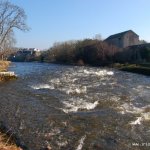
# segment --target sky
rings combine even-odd
[[[19,6],[25,10],[27,17],[27,25],[31,28],[29,32],[24,32],[15,30],[15,34],[17,42],[16,45],[18,47],[32,48],[47,49],[51,47],[55,42],[61,42],[71,40],[78,40],[86,38],[94,38],[95,35],[100,34],[103,39],[107,38],[109,35],[125,31],[130,29],[137,33],[140,37],[140,38],[150,42],[150,0],[10,0],[10,2]]]

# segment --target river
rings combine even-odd
[[[141,75],[118,71],[113,69],[90,67],[69,66],[41,63],[13,63],[9,70],[15,72],[19,78],[15,80],[0,84],[0,120],[8,129],[12,130],[24,148],[28,150],[40,150],[46,147],[53,150],[142,150],[146,150],[150,149],[150,77]]]

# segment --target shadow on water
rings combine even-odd
[[[18,80],[0,84],[0,120],[7,129],[11,129],[20,145],[25,146],[24,149],[33,150],[39,150],[46,147],[50,147],[54,150],[78,150],[85,149],[90,150],[92,149],[97,150],[101,149],[108,150],[142,150],[149,150],[149,145],[142,146],[143,143],[148,143],[150,139],[150,78],[145,76],[122,72],[110,69],[102,68],[67,66],[49,64],[35,63],[15,63],[9,68],[12,70],[19,76]],[[133,143],[139,144],[138,146]]]

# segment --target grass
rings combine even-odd
[[[14,144],[16,143],[12,142],[11,136],[13,135],[8,136],[7,134],[3,133],[0,131],[0,150],[23,150]]]
[[[117,63],[116,65],[115,63],[113,67],[118,69],[124,71],[135,73],[141,74],[145,75],[150,76],[150,64],[121,64]]]
[[[0,61],[0,72],[5,71],[7,71],[8,66],[10,65],[10,61]]]

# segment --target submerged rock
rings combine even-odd
[[[17,79],[17,74],[16,76],[14,72],[0,72],[0,81],[8,81],[13,79]]]

